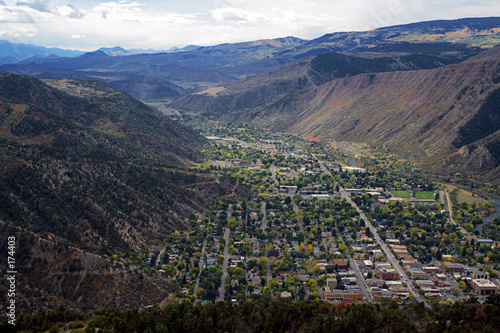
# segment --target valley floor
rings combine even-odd
[[[224,200],[218,209],[204,214],[193,221],[191,233],[199,236],[189,238],[193,249],[206,248],[204,253],[180,256],[176,245],[172,246],[167,270],[176,271],[179,290],[175,297],[197,302],[230,301],[237,302],[261,295],[299,300],[318,299],[334,302],[383,302],[395,300],[401,303],[422,302],[430,306],[431,301],[446,302],[464,301],[473,295],[483,300],[491,293],[498,293],[500,282],[497,278],[500,258],[496,240],[478,237],[470,227],[467,218],[475,218],[487,205],[461,206],[451,214],[443,208],[451,207],[447,193],[415,172],[410,177],[411,167],[399,175],[393,169],[395,164],[387,162],[377,169],[365,162],[366,167],[349,167],[349,159],[355,159],[342,151],[292,138],[259,137],[256,133],[239,129],[236,136],[222,136],[224,130],[218,128],[208,137],[217,143],[211,154],[215,157],[208,166],[212,170],[230,173],[242,184],[250,187],[255,195],[247,198]],[[187,267],[179,270],[179,263]]]

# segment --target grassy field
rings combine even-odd
[[[412,198],[412,193],[411,191],[403,190],[394,190],[390,192],[396,197],[403,198]]]
[[[462,189],[458,189],[458,193],[457,198],[458,202],[464,202],[471,203],[484,204],[488,202],[488,200],[482,198],[477,196],[473,196],[473,193],[470,192]]]
[[[415,195],[417,199],[434,199],[434,192],[428,191],[425,191],[421,192],[415,192],[417,193]]]
[[[476,195],[474,195],[474,197],[472,192],[461,189],[456,186],[447,184],[443,184],[449,191],[458,190],[457,197],[457,202],[460,203],[464,202],[469,203],[484,204],[488,203],[488,200],[482,198]]]

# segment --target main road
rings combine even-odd
[[[224,257],[222,269],[223,274],[222,275],[221,280],[221,284],[219,288],[219,295],[217,299],[217,301],[224,301],[225,285],[225,281],[228,273],[227,272],[228,263],[229,259],[229,245],[230,227],[226,225],[225,229],[224,238]],[[227,210],[227,221],[231,220],[232,214],[232,205],[230,204]]]

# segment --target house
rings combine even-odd
[[[290,292],[286,291],[282,291],[280,295],[280,297],[285,298],[291,298],[292,296],[292,294]]]
[[[261,283],[261,278],[257,276],[253,276],[255,277],[251,277],[251,282],[249,283],[255,287],[260,285]]]
[[[301,281],[305,282],[310,280],[312,278],[308,275],[306,274],[304,275],[296,275],[296,279],[297,281]]]
[[[321,234],[322,238],[330,238],[332,237],[332,233],[330,232],[322,232]]]
[[[384,255],[381,250],[375,249],[377,250],[372,250],[373,254],[373,256],[375,259],[379,259],[383,257],[384,257]]]

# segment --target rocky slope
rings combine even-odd
[[[301,89],[288,89],[286,94],[275,93],[272,98],[262,99],[255,92],[255,85],[246,83],[258,82],[258,79],[239,82],[237,88],[229,86],[215,94],[198,93],[198,95],[186,96],[176,102],[181,110],[202,110],[205,114],[218,119],[247,122],[281,131],[286,131],[306,137],[312,136],[325,140],[344,140],[364,142],[379,146],[388,146],[421,162],[428,162],[437,169],[448,165],[450,171],[472,171],[492,180],[498,166],[498,154],[495,150],[496,141],[494,137],[500,127],[494,122],[487,135],[463,139],[471,131],[466,129],[482,126],[489,121],[474,122],[474,118],[492,93],[499,87],[500,63],[500,48],[496,47],[463,62],[434,69],[385,72],[381,73],[366,67],[366,73],[332,80],[320,85],[309,84]],[[251,102],[242,106],[232,101],[240,101],[246,96]],[[300,77],[309,71],[299,67],[295,73]],[[482,113],[493,115],[499,111],[491,107]],[[338,68],[346,68],[345,63]],[[222,107],[229,104],[232,108]],[[190,103],[196,107],[190,109]],[[497,105],[491,101],[487,104]]]
[[[116,305],[121,308],[157,303],[164,299],[169,284],[166,279],[128,262],[131,255],[135,263],[137,255],[159,250],[158,245],[173,229],[185,229],[195,214],[214,206],[216,198],[233,192],[234,182],[230,179],[196,171],[193,166],[203,158],[200,151],[209,142],[197,133],[164,117],[128,95],[97,81],[59,80],[41,80],[0,72],[0,223],[1,245],[6,249],[7,235],[15,235],[17,240],[15,256],[19,274],[17,284],[18,313],[30,311],[30,306],[53,307],[61,302],[80,307]],[[6,250],[0,254],[1,262],[7,262]],[[0,294],[5,290],[4,280],[0,286]],[[124,254],[124,259],[115,258],[116,254]]]
[[[461,61],[451,57],[422,54],[388,53],[359,53],[352,55],[333,53],[323,53],[291,62],[270,71],[218,87],[212,87],[179,97],[171,104],[172,108],[185,112],[201,113],[207,116],[221,116],[236,110],[246,110],[271,103],[299,91],[321,86],[326,83],[339,78],[354,76],[363,73],[375,73],[436,68]]]

